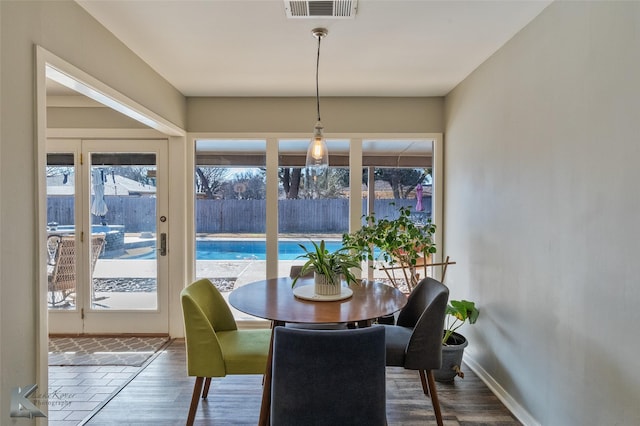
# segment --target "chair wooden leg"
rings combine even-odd
[[[202,398],[205,399],[207,398],[211,382],[211,378],[209,377],[208,376],[205,380],[204,385],[204,389],[202,394]]]
[[[190,408],[186,424],[188,426],[192,426],[194,422],[197,409],[203,385],[204,377],[196,377]]]
[[[434,409],[435,414],[437,423],[438,426],[442,426],[443,424],[442,416],[439,403],[434,377],[432,370],[427,370],[426,373],[429,387],[431,395],[432,404]]]
[[[423,370],[418,370],[419,372],[420,377],[424,394],[427,395],[429,395],[429,391],[426,377],[425,376],[425,371]]]

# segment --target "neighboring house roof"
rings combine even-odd
[[[156,195],[156,187],[152,185],[144,184],[119,175],[112,175],[108,174],[105,183],[105,196],[111,196],[115,195],[120,196],[131,196],[135,195],[152,196]],[[67,176],[66,184],[64,182],[64,175],[59,175],[47,177],[47,195],[52,196],[60,196],[73,195],[75,186],[74,183],[74,173]]]

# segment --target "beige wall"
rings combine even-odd
[[[95,128],[102,129],[110,128],[111,129],[148,129],[148,127],[116,111],[106,107],[92,107],[88,108],[78,107],[49,107],[47,110],[47,128],[78,128],[91,129]]]
[[[32,424],[31,420],[22,419],[15,421],[9,419],[10,394],[13,387],[37,382],[36,354],[38,337],[38,304],[36,289],[39,266],[37,260],[37,192],[35,76],[35,44],[39,45],[179,126],[185,127],[185,98],[72,1],[43,2],[35,1],[0,1],[1,60],[0,89],[1,122],[0,133],[0,335],[0,424]]]
[[[39,15],[40,22],[24,22],[23,30],[27,36],[33,33],[29,39],[92,76],[181,128],[185,128],[186,116],[185,97],[153,70],[73,1],[63,0],[54,2],[46,1],[30,1],[31,7],[20,6],[22,10],[29,10]]]
[[[445,250],[458,261],[447,277],[452,297],[476,300],[482,313],[476,325],[463,329],[471,341],[467,352],[479,371],[527,422],[548,425],[640,425],[640,368],[637,326],[640,319],[639,251],[640,171],[640,2],[555,2],[446,97],[445,178]]]
[[[638,252],[640,197],[636,182],[640,180],[639,154],[640,112],[640,3],[556,2],[445,98],[446,121],[441,98],[321,98],[323,121],[328,132],[446,132],[445,249],[458,263],[446,276],[452,297],[476,299],[482,312],[479,323],[463,331],[472,340],[467,354],[477,369],[525,421],[550,425],[640,424],[640,363],[634,356],[640,349],[633,328],[640,318],[640,296]],[[193,132],[309,132],[315,121],[314,98],[190,98],[186,104],[182,96],[73,2],[0,2],[1,83],[0,105],[0,424],[7,423],[11,387],[36,382],[36,249],[34,44],[38,44],[181,127]]]
[[[301,132],[310,133],[315,125],[317,115],[315,98],[196,98],[188,98],[188,132]],[[426,98],[327,98],[320,97],[320,102],[322,122],[326,133],[356,133],[360,132],[373,133],[397,132],[410,133],[442,133],[444,129],[443,109],[444,99],[440,97]]]
[[[39,45],[165,119],[185,129],[187,125],[187,102],[181,95],[72,1],[48,2],[0,2],[1,80],[0,153],[0,401],[0,424],[14,424],[8,417],[11,388],[37,382],[38,325],[37,281],[40,266],[35,255],[38,247],[37,153],[35,75],[35,45]],[[203,132],[309,132],[315,123],[315,99],[269,98],[263,99],[195,98],[189,100],[189,130]],[[443,98],[360,98],[338,99],[322,99],[323,122],[333,132],[417,132],[439,133],[444,129]],[[50,128],[134,128],[140,127],[119,115],[96,108],[54,108],[47,109]],[[171,163],[176,182],[187,183],[182,159]],[[185,149],[175,144],[171,144],[176,158],[180,158]],[[170,197],[182,194],[182,201],[174,204],[184,206],[184,191],[174,188]],[[19,419],[15,424],[29,424],[34,421]]]

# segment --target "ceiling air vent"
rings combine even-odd
[[[284,0],[286,13],[288,18],[354,18],[356,13],[357,0]]]

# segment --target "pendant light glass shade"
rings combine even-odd
[[[323,126],[319,120],[316,124],[314,131],[314,135],[308,147],[306,158],[306,167],[311,172],[317,174],[322,174],[327,169],[329,164],[328,159],[328,150],[323,134]]]
[[[328,169],[329,163],[329,158],[327,146],[323,134],[323,126],[321,122],[320,115],[319,90],[318,76],[320,52],[320,45],[321,39],[327,35],[327,30],[323,28],[314,28],[312,33],[318,40],[316,71],[316,94],[317,116],[317,121],[314,129],[314,133],[307,150],[306,163],[306,167],[311,174],[316,176],[322,174]]]

